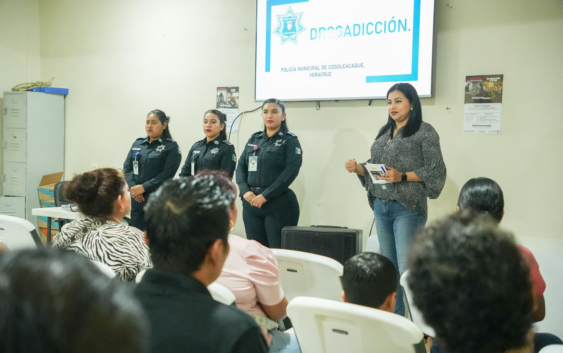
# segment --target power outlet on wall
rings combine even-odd
[[[99,165],[95,163],[92,163],[91,166],[91,170],[94,170],[99,168]]]

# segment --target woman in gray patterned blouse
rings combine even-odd
[[[422,113],[420,100],[414,87],[407,83],[399,83],[392,86],[387,93],[388,103],[388,121],[380,130],[371,148],[371,157],[366,163],[385,164],[388,173],[382,175],[383,179],[394,184],[392,188],[383,189],[374,185],[369,175],[364,163],[358,164],[355,159],[348,160],[345,165],[347,170],[358,174],[362,184],[366,188],[370,205],[374,211],[377,234],[382,254],[390,259],[396,266],[400,275],[406,271],[407,261],[407,254],[410,244],[418,230],[424,228],[428,213],[427,198],[435,199],[439,196],[445,184],[446,170],[440,147],[438,134],[431,125],[422,121]],[[402,288],[398,286],[395,313],[404,315],[404,308]]]
[[[91,260],[100,262],[109,266],[120,280],[124,282],[134,282],[137,274],[146,268],[152,266],[148,247],[145,241],[143,232],[136,228],[120,224],[120,220],[129,213],[131,206],[131,200],[125,179],[116,169],[108,168],[101,168],[74,177],[69,183],[65,184],[64,192],[67,198],[75,203],[86,218],[81,220],[76,220],[64,226],[60,233],[54,239],[53,246],[78,253]]]

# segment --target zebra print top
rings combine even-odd
[[[103,221],[90,218],[76,220],[63,227],[62,231],[54,237],[53,247],[74,251],[89,259],[103,263],[111,267],[121,281],[126,282],[134,282],[138,273],[148,267],[152,267],[149,250],[144,240],[144,233],[136,228],[122,225],[113,221]]]

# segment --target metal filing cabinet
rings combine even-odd
[[[31,209],[40,207],[37,189],[43,175],[64,171],[64,96],[37,92],[4,92],[3,109],[3,132],[2,136],[3,158],[3,197],[0,197],[0,213],[25,218],[37,226],[37,218],[31,215]]]

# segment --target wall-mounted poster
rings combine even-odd
[[[216,104],[216,108],[227,116],[226,129],[227,135],[228,137],[230,132],[238,132],[238,121],[233,125],[234,120],[238,114],[239,110],[238,101],[239,103],[239,87],[217,87]]]
[[[467,76],[465,84],[464,130],[464,133],[475,134],[500,134],[501,126],[502,99],[503,89],[503,75],[480,75],[478,76]]]

